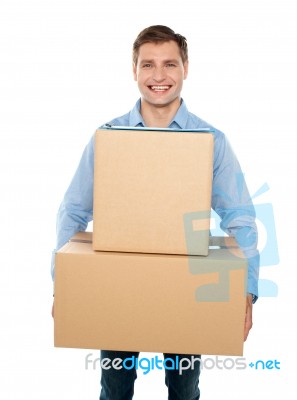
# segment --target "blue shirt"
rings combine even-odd
[[[213,173],[212,202],[212,208],[221,218],[220,228],[229,235],[234,237],[248,259],[248,292],[258,297],[259,254],[257,248],[257,230],[255,222],[255,213],[251,198],[247,189],[239,163],[224,133],[218,130],[188,111],[184,101],[181,101],[181,105],[168,127],[174,129],[190,129],[211,128],[214,133],[214,150]],[[57,217],[57,238],[56,249],[61,248],[76,232],[86,230],[88,224],[93,218],[93,186],[94,164],[94,134],[85,149],[75,174],[60,206]],[[141,100],[139,99],[133,109],[128,113],[109,122],[110,125],[123,126],[144,127],[145,123],[140,113]],[[52,276],[54,279],[54,256],[52,262]]]

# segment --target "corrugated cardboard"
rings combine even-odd
[[[103,130],[96,131],[95,146],[94,198],[93,250],[152,253],[206,255],[208,251],[211,199],[213,159],[213,137],[212,133],[152,130]]]
[[[242,355],[245,308],[245,290],[246,261],[234,241],[215,238],[212,243],[216,246],[210,248],[208,257],[198,256],[168,255],[104,252],[93,251],[89,233],[66,244],[56,255],[55,288],[55,347],[63,347],[191,354]]]

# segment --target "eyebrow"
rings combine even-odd
[[[177,64],[180,62],[176,59],[167,59],[169,60],[164,60],[163,63],[165,64],[169,63],[173,63]],[[150,63],[154,63],[154,60],[144,59],[145,60],[141,60],[140,63],[141,64]]]

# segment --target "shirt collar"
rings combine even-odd
[[[181,104],[176,114],[169,125],[169,128],[184,129],[186,129],[186,125],[188,117],[188,110],[184,101],[181,98]],[[136,103],[134,107],[130,112],[129,121],[129,126],[131,126],[135,127],[140,126],[145,127],[145,123],[140,113],[141,98]]]
[[[188,110],[184,101],[181,98],[181,104],[175,116],[172,120],[169,126],[170,127],[174,128],[176,127],[180,129],[186,129],[186,126],[188,118]]]
[[[136,103],[134,107],[130,112],[129,119],[129,126],[137,127],[138,126],[143,126],[144,128],[145,124],[144,121],[140,113],[141,98]]]

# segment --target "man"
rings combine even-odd
[[[149,27],[140,32],[133,45],[133,74],[142,97],[130,112],[109,122],[109,125],[151,127],[169,127],[177,130],[184,129],[210,128],[214,130],[215,147],[214,151],[212,207],[222,218],[221,228],[230,235],[235,237],[248,259],[249,264],[248,277],[248,292],[246,304],[246,317],[244,329],[245,341],[252,326],[252,304],[257,298],[257,288],[259,264],[259,256],[256,248],[257,242],[257,233],[254,210],[239,164],[224,134],[188,111],[181,97],[183,82],[188,76],[188,52],[186,39],[165,26],[158,25]],[[92,221],[93,201],[93,188],[94,138],[92,137],[84,152],[78,168],[58,212],[57,223],[57,250],[66,243],[74,233],[86,229],[88,222]],[[136,370],[112,369],[102,371],[102,388],[100,400],[125,400],[132,399]],[[197,363],[194,369],[187,370],[180,376],[177,371],[166,370],[166,382],[170,400],[188,400],[199,399],[200,393],[198,386],[200,369]],[[107,357],[111,359],[118,357],[125,359],[139,353],[102,351],[101,358]],[[176,355],[163,355],[170,358]]]

